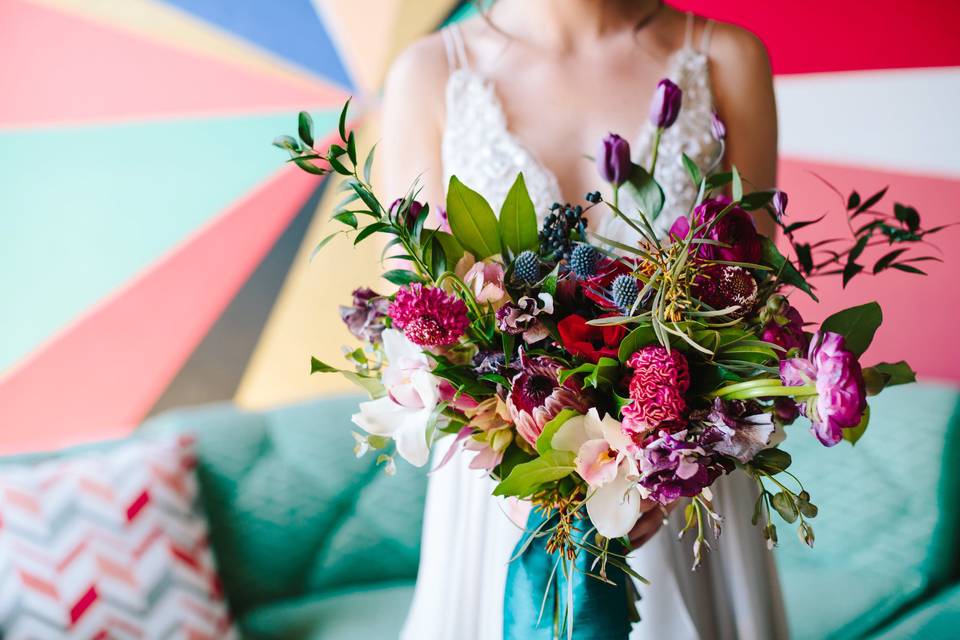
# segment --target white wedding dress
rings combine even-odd
[[[650,586],[639,585],[641,622],[635,625],[629,639],[775,640],[788,637],[774,561],[757,528],[750,524],[757,489],[742,471],[721,479],[714,488],[717,510],[726,518],[723,533],[697,572],[692,572],[691,539],[677,540],[682,509],[677,509],[668,525],[630,557],[631,567],[651,581]],[[508,561],[525,525],[528,504],[491,497],[494,481],[467,467],[472,452],[461,452],[429,478],[420,565],[413,605],[400,637],[405,640],[498,640],[502,637],[503,599]],[[451,69],[446,92],[447,116],[441,149],[446,182],[451,174],[481,193],[497,211],[517,173],[521,171],[540,215],[562,196],[555,176],[512,136],[494,87],[470,67],[461,33],[455,24],[443,30]],[[663,135],[656,175],[665,192],[668,204],[654,226],[663,235],[677,216],[685,214],[696,194],[679,160],[683,151],[702,167],[713,165],[722,150],[711,134],[712,97],[705,53],[711,26],[708,22],[699,48],[692,44],[692,16],[688,16],[686,45],[672,56],[670,77],[683,89],[683,107],[676,123]],[[601,223],[597,233],[624,243],[635,241],[634,231],[612,215]],[[648,125],[633,146],[636,161],[648,159],[654,130]],[[435,467],[450,444],[441,441],[432,461]],[[646,120],[645,105],[638,107],[638,117]],[[621,198],[622,209],[629,211],[631,203]]]

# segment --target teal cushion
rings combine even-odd
[[[324,596],[287,601],[258,607],[239,620],[242,635],[252,639],[303,640],[361,640],[397,638],[413,596],[413,582],[402,582],[365,588],[352,588]]]
[[[416,577],[419,552],[419,540],[426,481],[424,471],[398,461],[398,475],[388,478],[370,454],[359,460],[354,456],[351,417],[360,398],[349,396],[319,400],[258,413],[243,413],[228,405],[179,410],[159,416],[144,425],[144,431],[188,430],[197,436],[201,497],[210,522],[211,540],[232,609],[238,617],[262,603],[303,596],[351,584]]]
[[[945,386],[918,384],[892,388],[870,401],[873,419],[865,437],[853,448],[846,442],[829,449],[822,447],[800,422],[788,429],[789,438],[783,447],[795,457],[791,469],[804,483],[821,512],[812,522],[816,535],[816,549],[807,549],[788,530],[789,525],[779,525],[781,545],[777,554],[792,637],[802,640],[808,638],[848,638],[862,636],[955,576],[957,555],[954,542],[959,534],[957,504],[960,462],[958,390]]]
[[[924,640],[954,640],[960,636],[960,586],[954,586],[917,608],[877,634],[871,636],[871,640],[902,640],[920,638]]]

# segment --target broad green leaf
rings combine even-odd
[[[494,495],[501,496],[507,496],[528,497],[544,484],[556,481],[566,477],[575,471],[574,453],[552,450],[528,462],[520,464],[514,467],[506,478],[498,484],[494,490]]]
[[[762,252],[761,263],[772,268],[778,276],[779,280],[787,284],[798,288],[805,292],[816,301],[819,301],[810,286],[802,275],[785,256],[782,255],[776,246],[769,238],[763,237],[761,241]]]
[[[464,255],[464,249],[458,241],[451,235],[445,232],[433,230],[426,230],[421,235],[421,242],[424,242],[428,236],[432,236],[439,242],[443,249],[445,255],[448,268],[452,269]]]
[[[537,440],[536,445],[537,451],[541,454],[545,454],[553,450],[552,443],[553,437],[562,425],[571,418],[579,414],[575,411],[571,409],[564,409],[544,425],[544,428]]]
[[[857,426],[851,428],[843,429],[842,434],[843,439],[851,443],[851,445],[855,445],[864,434],[869,424],[870,416],[870,409],[868,405],[860,421]]]
[[[630,178],[622,187],[631,192],[641,211],[651,223],[659,216],[663,208],[665,200],[664,192],[659,184],[644,168],[638,165],[634,165]],[[631,212],[624,212],[631,215]]]
[[[859,356],[863,354],[872,342],[875,332],[882,322],[882,310],[877,302],[872,302],[835,313],[826,319],[821,325],[820,331],[830,331],[844,336],[847,349]]]
[[[519,173],[516,179],[506,196],[500,211],[499,222],[502,245],[516,255],[525,250],[536,250],[538,246],[538,225],[534,205],[527,190],[523,174]]]
[[[615,359],[604,356],[600,358],[593,371],[584,378],[584,384],[586,387],[599,388],[601,385],[606,386],[613,385],[618,379],[618,375],[620,368],[620,363]]]
[[[466,250],[472,253],[477,261],[502,252],[499,228],[496,217],[491,207],[482,196],[465,185],[455,176],[451,176],[447,194],[447,209],[448,219],[454,236]]]
[[[877,395],[886,387],[916,382],[916,375],[906,361],[900,361],[896,363],[881,363],[862,369],[868,395]]]
[[[618,354],[619,360],[624,363],[635,352],[644,346],[657,343],[656,334],[650,324],[642,324],[630,332],[621,343]]]

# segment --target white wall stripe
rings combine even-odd
[[[938,69],[916,69],[845,72],[780,76],[775,79],[780,125],[780,150],[783,155],[874,168],[956,178],[960,176],[960,66]]]

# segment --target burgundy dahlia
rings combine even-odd
[[[693,284],[692,294],[702,302],[717,310],[737,305],[737,309],[728,314],[733,317],[741,317],[750,313],[756,304],[758,297],[758,286],[756,281],[747,269],[737,266],[713,263],[704,265]]]
[[[507,398],[507,404],[518,434],[530,445],[534,445],[545,425],[562,410],[569,408],[585,414],[588,410],[589,405],[574,377],[567,378],[563,384],[559,383],[559,372],[562,365],[545,355],[531,358],[521,358],[521,371],[512,379],[512,387]]]
[[[428,287],[415,283],[399,290],[388,311],[395,327],[403,331],[408,339],[421,346],[439,346],[453,344],[463,335],[469,325],[466,306],[462,300],[438,288]]]

